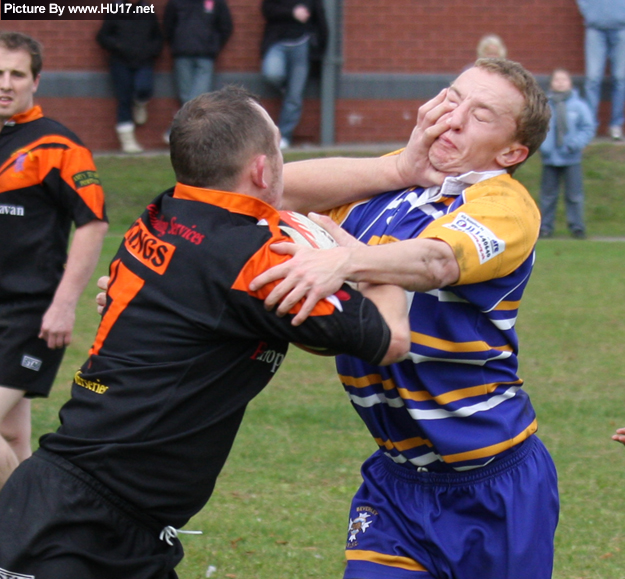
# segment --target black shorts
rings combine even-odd
[[[183,549],[178,539],[173,537],[172,546],[159,538],[162,526],[110,491],[89,475],[57,455],[40,449],[15,470],[0,493],[0,577],[32,577],[46,579],[178,579],[174,569],[183,557]]]
[[[49,349],[45,340],[38,338],[43,316],[49,305],[49,300],[22,300],[16,302],[0,305],[0,386],[25,390],[27,398],[48,397],[66,349]]]

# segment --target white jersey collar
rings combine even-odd
[[[477,183],[506,173],[506,170],[496,170],[494,171],[489,171],[479,172],[471,171],[456,177],[447,177],[440,188],[440,192],[441,196],[460,196],[466,188]],[[435,190],[439,188],[431,188]]]

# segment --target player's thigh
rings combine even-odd
[[[12,422],[16,420],[27,411],[29,412],[30,406],[24,397],[25,391],[19,389],[7,387],[0,385],[0,432],[3,432],[6,423]]]
[[[24,398],[22,391],[0,387],[0,398],[2,398],[3,390],[7,390],[20,393],[21,391],[22,395],[15,405],[8,412],[0,422],[0,435],[7,441],[20,463],[31,455],[31,403],[30,399]]]

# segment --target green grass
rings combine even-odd
[[[625,295],[624,270],[625,242],[570,241],[560,214],[557,239],[538,242],[538,261],[519,315],[521,373],[539,416],[539,433],[554,457],[559,472],[562,510],[558,528],[555,579],[625,579],[625,495],[622,482],[625,471],[625,448],[609,439],[616,427],[625,425]],[[341,577],[349,500],[359,484],[359,465],[376,447],[352,409],[334,373],[332,359],[316,358],[293,348],[277,377],[250,405],[245,421],[210,503],[186,527],[205,531],[202,536],[182,536],[187,556],[177,569],[182,579],[203,579],[210,564],[217,568],[213,579],[324,579]],[[96,273],[101,276],[119,244],[123,232],[155,194],[174,183],[166,157],[133,159],[100,157],[97,161],[107,193],[112,226]],[[584,162],[590,236],[625,236],[625,146],[592,145]],[[96,289],[89,289],[81,301],[74,342],[69,348],[50,399],[33,402],[33,445],[41,434],[57,427],[57,410],[68,397],[72,376],[85,358],[99,320],[92,302]],[[541,163],[532,158],[517,176],[537,195]]]

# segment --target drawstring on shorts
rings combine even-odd
[[[202,531],[183,530],[174,528],[173,526],[167,526],[162,529],[159,536],[159,539],[165,541],[168,545],[173,546],[172,539],[177,538],[179,534],[186,534],[197,535],[202,534]]]

